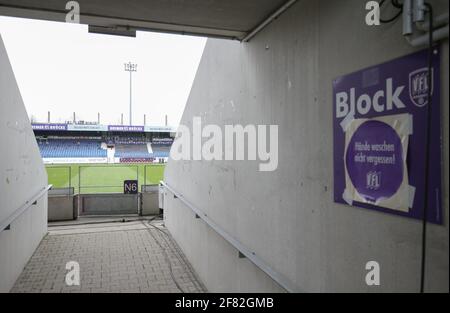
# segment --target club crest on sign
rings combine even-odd
[[[409,78],[409,92],[411,101],[418,107],[425,107],[428,103],[428,78],[427,80],[428,72],[428,68],[422,68],[410,73]],[[433,94],[433,76],[431,82],[431,91]]]

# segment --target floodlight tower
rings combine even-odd
[[[137,72],[137,64],[129,62],[124,64],[125,68],[125,71],[128,71],[130,74],[130,93],[129,114],[129,123],[130,127],[132,124],[132,74],[133,72]]]

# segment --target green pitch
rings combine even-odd
[[[153,164],[67,164],[62,165],[46,165],[48,177],[48,183],[53,185],[54,188],[61,188],[74,187],[75,193],[123,193],[123,180],[138,180],[139,186],[153,184],[158,184],[163,178],[165,165]]]

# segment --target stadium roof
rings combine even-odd
[[[159,0],[78,0],[80,7],[80,23],[91,25],[90,30],[94,32],[114,33],[120,35],[134,35],[136,30],[146,30],[197,35],[212,37],[222,37],[241,40],[245,41],[262,28],[296,1],[292,0]],[[44,0],[40,1],[28,0],[0,0],[0,15],[30,18],[64,22],[68,11],[65,7],[68,1],[54,0]]]

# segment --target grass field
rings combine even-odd
[[[139,186],[146,184],[158,184],[163,178],[165,165],[153,164],[67,164],[62,165],[46,165],[48,177],[48,183],[53,185],[54,188],[59,188],[74,187],[75,193],[123,193],[123,180],[138,180]]]

